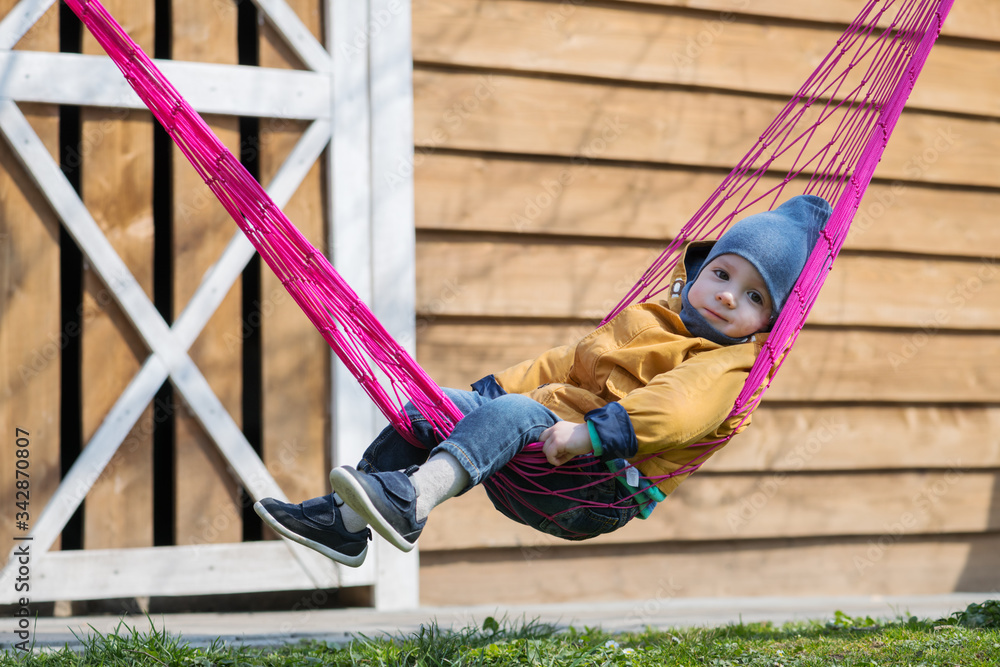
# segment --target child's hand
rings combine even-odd
[[[543,451],[549,463],[554,466],[559,466],[576,456],[592,452],[592,445],[587,425],[564,421],[560,421],[541,433],[540,441],[543,445]]]

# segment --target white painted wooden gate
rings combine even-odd
[[[175,323],[168,327],[18,108],[19,102],[144,109],[112,62],[105,57],[10,50],[57,0],[22,0],[0,23],[0,132],[151,352],[31,528],[33,601],[234,593],[373,585],[377,608],[410,608],[418,605],[417,553],[403,555],[378,538],[362,568],[345,568],[286,540],[227,544],[74,551],[48,551],[159,387],[169,379],[250,495],[285,497],[187,352],[255,251],[234,224],[232,240]],[[329,242],[332,262],[398,340],[414,341],[414,238],[412,170],[399,168],[413,163],[412,65],[409,4],[398,0],[326,0],[326,46],[319,44],[283,0],[252,0],[307,67],[308,72],[166,61],[156,63],[198,112],[312,121],[269,187],[270,197],[284,206],[316,160],[326,159]],[[354,463],[380,425],[381,417],[334,356],[330,445],[334,463]],[[15,602],[16,563],[9,562],[0,575],[0,604]],[[388,242],[374,248],[375,239],[392,239]],[[391,181],[374,175],[393,174]]]

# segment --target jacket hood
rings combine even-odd
[[[757,333],[740,340],[733,339],[725,336],[713,328],[705,321],[700,326],[709,330],[703,331],[698,330],[698,321],[700,316],[693,318],[680,314],[683,308],[688,282],[698,276],[702,267],[716,244],[714,240],[689,242],[682,250],[682,257],[671,273],[669,279],[669,290],[666,298],[660,300],[660,304],[679,315],[687,333],[693,337],[701,337],[717,344],[726,346],[747,342],[753,342],[760,346],[767,340],[767,332]]]
[[[675,313],[679,314],[682,308],[682,301],[681,294],[688,281],[688,276],[697,276],[703,263],[714,246],[716,241],[694,241],[687,244],[682,250],[682,256],[668,278],[670,286],[666,298],[661,299],[660,303]]]

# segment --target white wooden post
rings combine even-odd
[[[326,27],[329,48],[333,58],[331,77],[331,110],[332,136],[328,152],[329,232],[329,257],[334,266],[366,304],[372,303],[371,259],[372,255],[371,202],[370,172],[371,168],[370,117],[367,48],[349,58],[342,55],[356,30],[362,30],[366,24],[367,0],[328,0],[329,20]],[[343,364],[335,359],[332,371],[333,385],[332,454],[335,465],[355,465],[367,444],[375,435],[375,408]]]
[[[369,0],[369,40],[370,95],[372,110],[372,164],[371,171],[373,236],[376,241],[376,251],[372,255],[373,311],[392,336],[403,344],[411,355],[415,355],[415,227],[413,171],[414,165],[411,23],[410,3],[397,0]],[[383,541],[379,543],[375,592],[375,607],[382,609],[398,609],[416,607],[419,602],[419,561],[418,548],[406,555]]]
[[[404,178],[404,186],[392,192],[379,181],[381,171],[401,160],[412,164],[412,62],[408,3],[396,1],[390,4],[404,7],[403,16],[394,15],[387,28],[373,22],[374,12],[385,11],[386,2],[379,0],[328,0],[327,46],[333,59],[332,84],[332,136],[328,159],[329,190],[331,202],[330,255],[334,265],[396,339],[412,342],[414,327],[414,220],[411,170]],[[367,445],[386,423],[346,369],[336,360],[332,372],[333,395],[332,456],[335,465],[356,465]],[[415,608],[418,604],[418,558],[415,551],[404,555],[376,536],[374,550],[375,607],[382,609]]]

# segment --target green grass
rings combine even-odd
[[[514,623],[487,618],[482,627],[450,631],[431,626],[398,640],[359,638],[344,647],[317,642],[277,648],[237,648],[217,643],[207,648],[195,648],[161,630],[138,634],[122,623],[114,633],[87,638],[83,649],[0,654],[0,665],[86,666],[122,666],[147,665],[192,666],[235,665],[286,667],[316,665],[401,665],[434,666],[484,665],[501,666],[525,665],[554,666],[612,665],[634,667],[687,665],[711,667],[749,666],[770,667],[793,667],[819,665],[864,666],[907,666],[1000,665],[1000,601],[989,601],[943,619],[923,621],[913,617],[887,622],[835,613],[829,622],[794,623],[778,627],[769,623],[737,624],[711,629],[648,630],[644,632],[612,635],[591,628],[562,630],[536,622]]]

